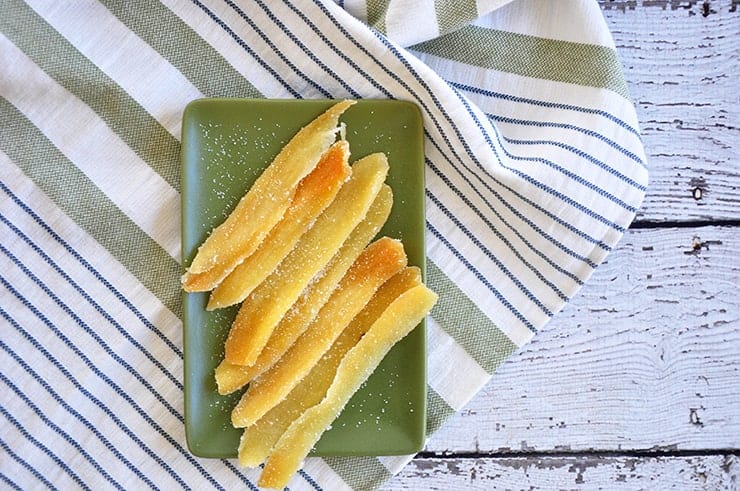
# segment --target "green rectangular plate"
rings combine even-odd
[[[190,103],[184,113],[182,129],[182,244],[183,266],[189,265],[197,249],[212,229],[224,220],[256,178],[295,133],[336,101],[324,100],[202,99]],[[423,323],[392,349],[372,376],[354,396],[338,419],[316,445],[312,455],[395,455],[415,453],[424,446],[426,419],[425,331]],[[384,151],[391,167],[387,180],[394,193],[394,204],[388,221],[380,233],[403,241],[411,265],[425,267],[424,228],[424,161],[422,121],[417,106],[408,102],[388,100],[360,100],[340,118],[347,125],[346,137],[350,144],[351,162],[371,153]],[[241,431],[230,426],[230,413],[243,391],[227,396],[218,395],[213,374],[224,353],[224,341],[239,306],[211,312],[206,311],[207,293],[183,295],[185,421],[187,442],[191,452],[200,457],[229,458],[236,456]]]

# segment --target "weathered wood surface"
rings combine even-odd
[[[383,489],[739,489],[740,409],[740,154],[740,109],[740,1],[599,0],[613,35],[637,109],[651,173],[650,189],[634,227],[575,299],[533,341],[501,368],[484,390],[430,440],[426,450]]]
[[[740,233],[733,227],[703,227],[696,229],[650,229],[629,231],[616,251],[608,258],[578,295],[534,340],[504,364],[485,388],[428,443],[427,450],[438,452],[470,452],[485,453],[662,450],[695,450],[740,448]]]
[[[460,491],[502,489],[582,489],[657,490],[669,489],[684,490],[732,490],[740,487],[740,462],[737,456],[729,455],[668,457],[572,456],[526,458],[472,459],[425,458],[412,462],[406,471],[392,480],[387,489],[392,490],[433,490]]]
[[[623,65],[630,93],[636,105],[650,171],[650,189],[637,219],[651,221],[738,220],[740,204],[740,171],[738,143],[740,136],[740,14],[737,1],[706,2],[688,1],[603,1],[604,13]]]

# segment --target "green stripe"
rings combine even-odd
[[[24,3],[17,0],[7,0],[4,5],[5,14],[0,17],[0,29],[17,47],[23,51],[43,70],[67,90],[80,99],[101,117],[106,123],[140,158],[146,162],[175,189],[179,189],[179,143],[133,99],[112,80],[81,54],[65,39]]]
[[[367,0],[366,4],[367,18],[367,23],[381,33],[386,34],[386,22],[385,22],[389,0]]]
[[[531,77],[588,86],[610,89],[626,98],[630,98],[615,50],[606,47],[544,38],[469,25],[457,31],[438,38],[415,45],[411,49],[475,66]]]
[[[262,97],[258,90],[240,74],[212,47],[169,9],[157,1],[122,2],[118,0],[100,0],[114,15],[176,68],[207,97],[233,97],[256,98]]]
[[[106,249],[168,307],[176,315],[181,316],[181,307],[179,281],[180,265],[123,213],[20,112],[4,98],[0,97],[0,118],[3,122],[3,129],[0,133],[0,147],[18,167],[74,221]]]
[[[447,404],[441,396],[429,386],[427,386],[427,435],[430,436],[440,428],[449,418],[455,414],[455,410]]]
[[[438,324],[463,347],[472,358],[490,374],[518,348],[440,269],[428,257],[427,262],[428,283],[431,289],[437,293],[439,297],[436,306],[431,310],[431,315]]]
[[[475,0],[435,0],[434,4],[437,21],[440,34],[446,34],[462,27],[477,18],[477,8]]]
[[[341,457],[323,457],[323,459],[342,479],[346,483],[353,489],[376,489],[393,476],[390,473],[376,457],[351,457],[343,456]]]

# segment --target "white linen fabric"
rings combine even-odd
[[[584,284],[629,227],[647,189],[647,168],[636,118],[611,38],[595,1],[577,0],[538,1],[286,0],[164,0],[158,2],[6,0],[0,4],[0,306],[1,389],[0,480],[8,488],[255,488],[259,470],[242,470],[234,460],[200,459],[188,453],[184,435],[180,289],[179,144],[182,110],[199,97],[322,98],[389,98],[413,101],[420,107],[425,127],[428,284],[441,296],[428,322],[428,435],[432,434],[488,381],[499,365],[537,333]],[[290,489],[377,489],[413,456],[309,458]]]

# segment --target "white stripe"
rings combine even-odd
[[[367,10],[367,2],[364,0],[344,0],[342,4],[343,8],[354,17],[364,22],[367,22],[368,15]]]
[[[245,39],[249,39],[249,45],[256,53],[257,58],[274,69],[289,86],[306,98],[326,98],[320,88],[335,97],[343,97],[347,95],[340,83],[322,68],[304,52],[303,48],[293,41],[285,30],[281,29],[256,2],[238,7],[248,20],[241,17],[237,9],[224,2],[211,0],[206,2],[216,15]],[[306,44],[302,37],[311,34],[304,22],[284,5],[280,6],[266,1],[268,10],[286,26],[288,31],[294,34],[302,44]],[[327,59],[328,51],[317,51],[312,54],[333,70],[332,63]],[[283,85],[271,76],[270,87],[262,86],[272,92]],[[256,58],[252,66],[259,63]],[[280,14],[285,11],[285,16]]]
[[[604,22],[601,14],[599,5],[591,0],[571,0],[552,2],[548,2],[547,8],[542,8],[541,0],[518,0],[502,7],[491,14],[480,18],[474,24],[484,27],[551,39],[604,46],[615,49],[614,43]],[[598,19],[602,19],[601,26],[594,26]],[[589,26],[588,30],[583,28]]]
[[[449,335],[448,335],[430,315],[427,319],[428,359],[428,383],[431,388],[440,395],[445,402],[456,411],[460,410],[490,379],[490,375]]]
[[[479,17],[487,14],[511,2],[513,0],[476,0],[476,9]]]
[[[307,9],[314,6],[311,4],[301,5],[301,9],[314,24],[313,27],[301,18],[284,2],[271,2],[269,6],[270,12],[282,22],[286,29],[296,35],[302,44],[328,68],[329,73],[307,57],[302,48],[276,29],[272,30],[272,35],[283,40],[280,45],[291,54],[291,58],[300,69],[313,79],[321,81],[322,86],[338,98],[354,96],[353,94],[336,80],[332,73],[364,98],[383,98],[387,96],[370,82],[362,73],[362,69],[372,74],[373,79],[377,79],[381,86],[387,86],[383,76],[379,71],[369,68],[368,64],[361,61],[367,58],[365,54],[360,52],[322,13],[312,15]],[[372,44],[378,41],[365,42],[365,47],[372,50]],[[357,23],[355,18],[348,17],[344,11],[340,10],[344,17]],[[346,60],[341,55],[356,63],[360,70]],[[259,19],[263,23],[273,22],[265,17]],[[337,5],[327,3],[326,8],[331,9]],[[329,46],[322,36],[334,47]],[[255,10],[262,11],[258,6]],[[270,52],[262,54],[269,56]]]
[[[512,193],[500,186],[492,188],[498,193],[498,198],[492,195],[471,177],[474,184],[479,184],[477,190],[487,199],[487,203],[448,167],[434,162],[435,166],[457,188],[456,193],[431,169],[426,172],[427,188],[479,242],[531,289],[543,292],[540,301],[552,308],[563,300],[524,264],[525,260],[566,295],[578,288],[578,284],[546,261],[541,255],[570,272],[569,266],[580,268],[581,261],[567,254],[504,206],[504,200],[512,204],[513,208],[531,219],[542,214],[526,203],[519,203]],[[435,225],[458,250],[471,252],[482,257],[482,262],[473,262],[482,270],[499,274],[499,268],[439,209],[438,205],[427,200],[427,217],[436,216]],[[548,229],[559,241],[572,246],[586,257],[593,251],[593,244],[587,243],[560,225],[552,224]],[[462,201],[458,193],[466,197],[471,206]],[[510,179],[509,185],[516,187],[517,182]],[[506,176],[498,176],[501,181],[506,182]],[[435,159],[434,152],[430,156],[430,160]],[[510,227],[514,228],[520,235],[515,234]],[[494,232],[498,232],[503,239],[499,238]],[[523,259],[516,257],[515,250]],[[486,217],[487,223],[480,216]]]
[[[42,398],[38,394],[46,394],[46,389],[18,364],[1,351],[6,360],[3,367],[4,373],[22,393],[26,396],[50,422],[46,424],[12,389],[6,388],[4,383],[0,381],[0,390],[9,397],[4,398],[4,407],[38,439],[43,441],[51,449],[93,488],[109,488],[110,484],[98,470],[60,434],[53,429],[53,424],[74,441],[78,441],[89,456],[93,460],[118,483],[126,482],[140,486],[144,483],[98,439],[92,435],[81,443],[80,436],[87,435],[89,431],[82,420],[62,409],[56,400]],[[22,338],[11,335],[8,344],[12,344],[12,349],[43,379],[57,392],[59,377],[55,377],[56,371],[35,349]],[[78,400],[69,396],[74,393],[67,392],[66,394],[57,394],[84,416],[86,409]],[[114,434],[109,443],[122,450],[130,441],[117,441]],[[11,333],[15,335],[15,330],[10,328]],[[46,469],[39,469],[43,475]]]
[[[158,328],[167,334],[176,346],[182,346],[182,324],[179,318],[174,314],[106,249],[80,227],[60,209],[0,150],[0,173],[3,177],[3,182],[46,223],[53,225],[54,230],[71,248],[75,250],[99,273],[105,278],[139,310],[145,318],[153,320]],[[119,302],[103,284],[99,284],[96,277],[74,259],[61,244],[54,240],[25,211],[20,213],[10,199],[0,200],[0,212],[23,224],[23,232],[37,244],[43,244],[43,249],[98,301],[103,300],[105,306],[115,305]],[[141,321],[126,317],[120,318],[119,315],[130,315],[116,309],[114,318],[123,321],[134,337],[146,336],[147,329],[140,325]],[[77,269],[79,277],[71,273]],[[0,196],[6,194],[0,191]]]
[[[427,255],[481,310],[491,321],[495,323],[510,340],[519,347],[523,345],[533,337],[534,333],[530,330],[507,308],[489,292],[488,288],[474,280],[471,273],[455,256],[450,250],[433,235],[429,231],[426,235],[427,249]]]
[[[0,65],[12,66],[13,70],[0,70],[0,94],[19,109],[68,158],[134,222],[176,260],[180,261],[180,205],[178,193],[160,176],[143,161],[105,123],[94,111],[43,72],[37,65],[4,36],[0,34]]]
[[[416,455],[412,455],[390,456],[381,456],[377,458],[385,468],[393,475],[394,475],[401,471]]]
[[[520,170],[543,184],[552,188],[581,205],[624,227],[628,226],[632,213],[627,211],[607,198],[583,186],[564,174],[544,164],[527,161],[515,160],[504,153],[504,149],[499,146],[506,141],[499,143],[492,125],[478,105],[472,105],[472,109],[484,129],[490,136],[491,143],[496,146],[500,157],[508,167]],[[606,151],[618,152],[613,147],[599,139],[571,129],[547,128],[548,138],[566,142],[591,154],[592,147],[603,147],[602,151],[596,153],[599,155]],[[605,170],[589,164],[578,168],[566,164],[574,174],[584,176],[599,185],[605,179],[610,179],[611,175]],[[608,235],[609,226],[578,211],[573,206],[573,215],[586,222],[582,225],[582,230],[589,230],[592,236]],[[535,126],[506,123],[497,123],[498,128],[505,126],[516,128],[518,132],[514,138],[519,138],[525,133],[527,139],[542,139],[543,129]],[[627,176],[632,174],[631,169],[645,169],[621,153],[615,159],[618,163],[613,166]],[[556,123],[564,123],[578,126],[588,131],[593,129],[584,125],[577,117],[570,120],[555,120]],[[534,201],[546,203],[551,195],[545,191],[538,189],[524,194],[533,197],[542,192],[543,197]],[[538,110],[531,110],[526,117],[538,122]],[[615,124],[609,124],[608,128],[614,130],[627,131]],[[530,187],[534,184],[525,183],[522,177],[514,177],[522,181],[523,186]],[[567,134],[570,138],[559,139],[556,135]],[[500,131],[504,136],[511,137],[511,133]],[[517,111],[512,111],[512,117],[516,117]],[[575,112],[569,112],[570,116],[575,116]],[[612,137],[608,131],[604,136]],[[559,187],[558,179],[564,184]],[[636,138],[635,134],[629,133],[632,137]],[[557,204],[552,207],[557,210]]]
[[[239,73],[246,79],[261,93],[266,97],[281,98],[292,98],[291,93],[275,80],[272,74],[248,54],[246,50],[209,16],[193,2],[184,2],[176,0],[161,0],[161,2],[210,45]],[[251,38],[246,37],[244,32],[237,32],[243,41],[249,40],[250,47],[252,47]],[[214,8],[205,1],[201,3],[211,10]],[[223,1],[215,5],[220,8],[226,8]]]
[[[2,235],[13,239],[5,247],[54,293],[62,304],[69,306],[90,329],[101,337],[109,347],[150,382],[154,389],[168,400],[177,400],[180,390],[142,351],[132,346],[106,318],[36,253],[28,254],[29,246],[4,224],[0,222],[0,231]],[[103,291],[104,287],[98,282],[91,282],[91,274],[78,264],[69,264],[67,272],[78,285],[82,284],[88,293],[103,292],[94,299],[99,307],[111,312],[121,328],[144,347],[154,360],[162,360],[168,374],[179,379],[182,372],[182,362],[156,335],[149,330],[109,292]],[[40,243],[48,256],[68,259],[67,263],[75,262],[53,242]],[[88,335],[82,333],[82,326],[76,326],[79,331],[66,333],[77,343]],[[102,349],[90,336],[90,341],[96,349]],[[100,357],[90,359],[104,359],[107,355],[101,352]],[[27,281],[24,274],[17,278],[21,281]],[[23,217],[16,210],[14,216]],[[65,324],[58,326],[64,330]],[[25,228],[30,224],[22,224]]]
[[[536,292],[537,299],[549,310],[558,308],[564,301],[530,269],[523,263],[505,243],[491,232],[478,233],[479,241],[484,244],[501,266],[488,257],[480,247],[471,241],[437,204],[427,199],[426,213],[427,219],[463,257],[487,278],[496,278],[494,285],[513,305],[518,306],[521,313],[536,326],[547,321],[547,314],[543,311],[526,296],[526,292],[515,283],[514,278],[530,292]],[[480,231],[490,229],[469,207],[462,205],[456,208],[449,197],[446,206],[453,216],[458,219],[469,230]],[[543,259],[531,253],[527,254],[526,247],[516,236],[502,233],[511,243],[521,245],[522,256],[537,268],[552,272],[552,267],[546,264]],[[578,286],[572,279],[560,275],[550,280],[563,291],[573,291]],[[445,193],[444,186],[434,174],[429,172],[428,185],[432,192]],[[496,220],[492,220],[495,229],[503,231],[503,226]],[[576,263],[576,259],[566,256],[561,260]],[[508,270],[509,274],[505,274],[504,267]]]
[[[11,450],[15,457],[27,462],[24,457],[28,454],[20,447],[26,443],[19,443],[9,441],[9,433],[4,433],[0,439],[8,446],[7,452],[5,447],[0,447],[0,461],[3,465],[0,471],[7,478],[17,485],[20,490],[41,488],[42,481],[36,477],[10,454]],[[7,424],[4,417],[0,415],[0,421],[3,421],[3,425]],[[38,473],[45,478],[44,473]]]
[[[41,474],[46,480],[59,489],[75,489],[79,487],[65,471],[54,460],[38,447],[8,420],[4,415],[0,415],[0,424],[3,429],[2,438],[10,448],[19,458]],[[51,445],[43,438],[49,431],[35,429],[33,425],[38,425],[38,418],[20,419],[18,415],[29,414],[28,410],[19,413],[9,410],[13,416],[28,432],[35,440],[45,447],[63,462],[65,462],[64,455],[60,455],[59,450],[55,445]],[[21,489],[42,489],[41,481],[30,474],[26,474],[26,486],[21,485]],[[0,387],[3,387],[3,394],[7,393],[4,384],[0,381]],[[8,477],[15,478],[16,474],[12,474]]]
[[[52,224],[56,232],[120,292],[132,302],[146,318],[153,320],[161,331],[168,334],[176,346],[181,346],[181,324],[178,318],[171,312],[105,249],[60,210],[0,151],[0,172],[6,185],[47,224]],[[4,191],[0,200],[0,211],[37,244],[100,304],[175,375],[181,379],[182,361],[131,312],[101,283],[24,211],[19,210],[11,199],[5,198]],[[152,460],[104,414],[33,348],[16,350],[39,371],[63,397],[74,394],[73,406],[95,424],[98,429],[150,478],[164,487],[176,485],[156,462]],[[90,370],[75,357],[61,357],[69,349],[54,341],[55,337],[30,313],[26,313],[21,324],[32,332],[74,374],[86,374],[81,382],[123,420],[139,437],[143,435],[135,430],[149,425],[129,421],[130,417],[139,418],[126,402],[104,392],[107,386],[90,374]],[[13,233],[3,231],[4,244],[61,297],[78,311],[80,305],[86,303],[54,272],[47,269],[43,260],[34,253],[28,253],[28,247]],[[162,396],[180,406],[181,394],[149,361],[130,348],[127,341],[121,346],[120,338],[112,327],[100,333],[114,350],[120,351],[120,355],[136,368],[146,367],[144,375],[155,387],[162,386]],[[111,359],[95,342],[85,341],[89,337],[76,334],[68,336],[94,359],[100,361],[101,370],[120,384],[123,379],[129,387],[130,374],[115,375],[115,370],[103,361]],[[10,282],[25,294],[34,290],[22,274]],[[171,420],[169,432],[182,442],[182,424],[177,420]],[[66,314],[50,318],[58,323],[60,330],[72,324]],[[155,453],[165,452],[161,436],[149,445]],[[35,402],[43,408],[49,403],[56,408],[57,402],[38,398]],[[86,307],[86,321],[93,322],[99,318]],[[157,401],[146,403],[145,411],[160,407]],[[15,317],[25,310],[20,307],[9,312]],[[41,291],[36,304],[48,302]],[[96,329],[109,324],[105,320],[90,327]],[[136,393],[147,392],[142,386]],[[52,349],[47,342],[59,347]],[[118,365],[111,360],[110,365]]]
[[[139,38],[102,5],[96,2],[86,2],[85,8],[64,2],[49,2],[42,0],[29,0],[29,5],[76,48],[122,88],[172,135],[179,140],[182,110],[190,101],[203,97],[199,90],[155,50]]]
[[[495,252],[512,259],[505,264],[516,270],[527,267],[517,258],[513,257],[512,250],[516,250],[533,266],[567,295],[575,291],[579,286],[573,279],[556,269],[541,256],[548,258],[557,265],[583,279],[591,272],[591,268],[580,260],[571,256],[525,221],[526,218],[536,225],[550,222],[544,230],[553,240],[563,244],[578,254],[595,260],[598,256],[593,244],[584,240],[561,225],[553,222],[540,211],[516,196],[502,185],[490,183],[496,194],[485,189],[476,178],[468,174],[468,179],[478,186],[476,191],[447,165],[438,163],[439,156],[434,149],[428,152],[430,160],[458,191],[453,193],[450,187],[440,179],[436,171],[429,169],[426,173],[427,188],[471,231],[493,229],[498,231],[510,242],[510,246],[501,243],[492,232],[484,234],[477,233],[477,238]],[[454,245],[469,244],[470,240],[459,232],[445,235]],[[505,175],[498,175],[499,180],[513,189],[517,189],[518,180],[504,180]],[[433,203],[428,203],[427,216],[433,212],[442,214]],[[462,201],[458,193],[466,197],[472,204],[472,208]],[[537,278],[534,284],[542,288],[550,289]],[[488,219],[489,225],[480,218],[476,210]],[[503,251],[491,247],[496,244],[501,244]],[[556,301],[556,297],[550,297],[549,302]],[[486,203],[478,193],[486,198]],[[515,215],[514,210],[521,215]]]
[[[437,37],[439,33],[438,21],[435,6],[436,2],[431,2],[427,0],[390,0],[387,9],[387,14],[385,19],[386,33],[390,39],[402,46],[408,46],[429,39]]]
[[[304,461],[303,469],[317,481],[323,489],[336,491],[344,490],[351,491],[352,489],[322,458],[316,457],[309,457]],[[289,489],[294,489],[294,486],[301,486],[297,489],[316,490],[310,486],[302,476],[296,475],[291,480],[288,485]]]
[[[131,373],[118,363],[112,361],[106,351],[86,334],[80,334],[81,329],[69,315],[46,295],[39,287],[23,277],[23,273],[14,269],[7,279],[23,292],[24,297],[49,319],[53,321],[58,329],[111,380],[110,384],[94,374],[84,361],[64,342],[9,293],[1,293],[7,300],[8,309],[20,323],[60,361],[86,390],[108,407],[153,453],[169,463],[183,458],[182,452],[163,440],[163,435],[171,435],[175,442],[184,442],[183,426],[180,420],[170,413],[144,385],[134,379]],[[121,431],[103,410],[76,389],[71,381],[60,375],[55,387],[60,393],[72,395],[75,406],[88,415],[98,428],[107,429],[105,433],[111,435]],[[187,482],[205,484],[204,479],[194,466],[183,464],[177,467],[178,474]],[[178,413],[182,413],[181,392],[161,391],[161,398],[172,401]],[[123,441],[128,453],[136,452],[139,458],[148,459],[137,443]],[[138,409],[124,399],[117,390],[124,390],[130,395]],[[161,429],[161,433],[143,417],[150,417]],[[156,463],[151,463],[154,474],[163,472]],[[152,378],[159,375],[143,373],[144,378]]]
[[[476,87],[482,87],[494,92],[562,105],[568,105],[604,111],[623,121],[634,129],[639,129],[639,124],[634,107],[622,96],[610,90],[556,81],[541,79],[464,64],[438,56],[414,51],[414,55],[446,80],[460,84]],[[500,98],[465,92],[466,97],[476,104],[482,111],[520,118],[524,113],[527,119],[534,119],[538,116],[543,120],[568,122],[587,128],[597,128],[618,142],[639,155],[642,153],[642,146],[638,136],[601,115],[586,113],[558,107],[545,107],[510,101]],[[552,129],[548,128],[548,135]]]

